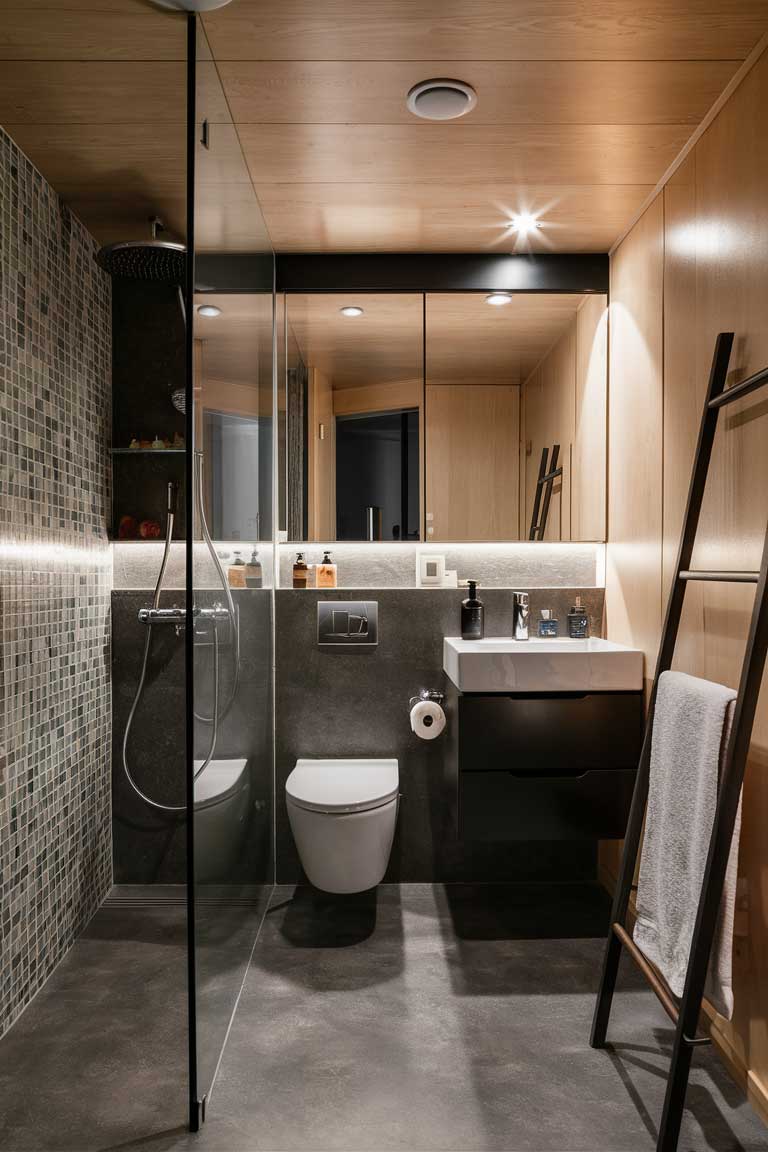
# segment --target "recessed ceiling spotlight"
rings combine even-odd
[[[347,317],[357,317],[363,314],[363,309],[358,306],[345,306],[340,309],[341,314]]]
[[[450,79],[431,79],[419,83],[410,89],[407,98],[407,107],[412,113],[421,118],[436,121],[452,120],[464,116],[474,108],[477,102],[477,94],[471,86],[461,81]]]
[[[490,305],[501,306],[508,304],[512,301],[512,295],[507,292],[494,292],[485,297],[485,302]]]
[[[521,213],[513,216],[509,223],[509,228],[523,235],[525,235],[540,228],[540,222],[532,213]]]
[[[197,309],[199,315],[206,317],[216,317],[220,315],[222,310],[216,306],[211,304],[199,305]]]

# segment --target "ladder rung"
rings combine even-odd
[[[761,573],[754,571],[732,571],[684,570],[679,573],[679,579],[686,581],[707,581],[749,583],[757,583]]]
[[[754,374],[738,384],[722,392],[709,401],[708,407],[715,409],[733,402],[754,391],[768,383],[768,367]]]
[[[659,1000],[666,1013],[676,1025],[679,1013],[678,1007],[671,992],[662,977],[640,949],[626,930],[621,924],[614,923],[612,927],[614,933],[632,958]]]
[[[653,991],[670,1019],[677,1025],[679,1015],[678,1006],[671,991],[662,976],[639,948],[624,927],[620,923],[615,923],[611,926],[613,932],[627,951]],[[692,1046],[700,1046],[710,1044],[712,1039],[708,1036],[690,1038],[684,1034],[683,1038],[686,1044]]]

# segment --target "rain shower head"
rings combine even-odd
[[[179,286],[184,282],[186,263],[186,247],[181,244],[157,239],[157,232],[163,230],[162,222],[155,216],[150,221],[153,236],[150,240],[118,242],[101,248],[96,256],[97,263],[110,275],[117,278],[160,283]]]
[[[100,249],[96,257],[97,263],[113,277],[143,281],[150,281],[176,285],[183,283],[185,271],[185,260],[186,250],[184,245],[164,241],[153,240],[149,241],[133,241],[116,243]]]

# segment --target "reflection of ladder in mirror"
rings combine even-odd
[[[721,333],[717,340],[695,456],[674,581],[670,593],[651,695],[644,739],[615,894],[599,992],[592,1027],[591,1046],[604,1047],[621,952],[626,949],[676,1026],[665,1100],[657,1142],[657,1152],[675,1152],[678,1143],[693,1047],[710,1042],[710,1037],[696,1037],[712,943],[716,927],[768,645],[768,531],[765,539],[759,571],[691,570],[691,561],[719,414],[722,408],[768,384],[768,368],[725,390],[733,333]],[[659,676],[671,668],[687,585],[692,581],[756,584],[756,595],[732,722],[723,762],[716,809],[688,961],[687,974],[682,997],[678,1001],[659,972],[636,945],[626,925],[649,788],[652,729]]]
[[[549,451],[547,447],[543,448],[540,462],[528,540],[543,540],[546,529],[553,484],[555,479],[562,475],[563,469],[558,463],[560,448],[560,444],[554,444],[552,451],[551,463],[548,468]]]

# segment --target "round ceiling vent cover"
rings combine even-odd
[[[464,116],[474,108],[477,102],[477,94],[471,86],[461,81],[450,79],[431,79],[419,83],[408,92],[407,106],[412,113],[421,118],[436,121],[450,120]]]

